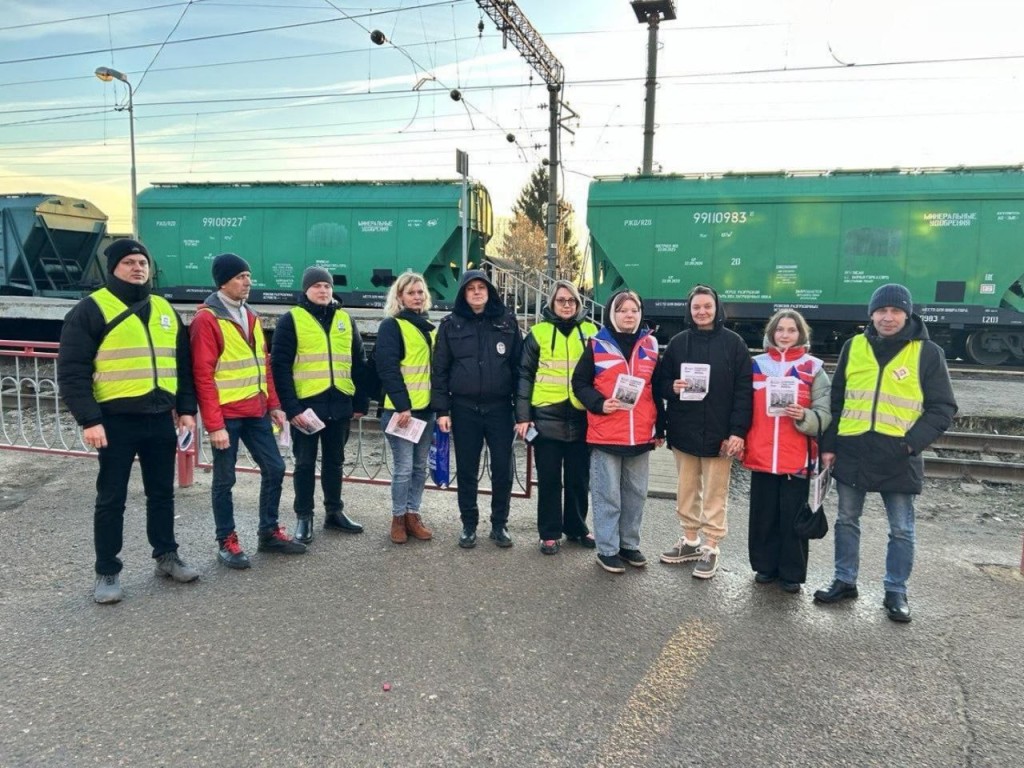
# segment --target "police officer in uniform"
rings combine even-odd
[[[93,529],[96,554],[94,600],[103,604],[117,603],[123,596],[120,580],[124,517],[128,482],[136,455],[139,460],[146,499],[147,533],[156,563],[156,573],[179,582],[194,582],[200,575],[180,559],[174,533],[174,482],[177,430],[194,430],[196,403],[192,380],[188,338],[180,318],[166,300],[150,293],[150,256],[142,242],[119,238],[106,249],[108,284],[77,304],[66,316],[61,335],[57,367],[59,392],[83,431],[84,445],[98,451],[99,465]]]
[[[321,484],[326,512],[324,529],[360,534],[364,527],[346,516],[341,496],[344,455],[352,417],[361,418],[368,410],[368,398],[355,383],[364,381],[366,360],[360,333],[349,315],[333,297],[333,277],[322,267],[308,267],[302,277],[303,297],[299,304],[282,317],[275,328],[271,356],[271,366],[282,407],[291,425],[292,452],[295,459],[294,480],[294,508],[297,518],[295,539],[305,544],[312,542],[316,461],[318,446],[322,446],[321,465]],[[306,409],[311,409],[325,426],[319,433],[307,434]]]

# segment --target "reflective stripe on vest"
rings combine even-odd
[[[404,354],[400,362],[400,371],[409,396],[412,411],[426,409],[430,401],[430,372],[431,352],[436,336],[436,329],[431,332],[429,346],[423,334],[412,322],[400,318],[396,318],[403,342]],[[394,404],[389,397],[385,395],[384,408],[395,410]]]
[[[530,332],[538,343],[539,349],[538,363],[531,400],[531,406],[541,407],[559,404],[569,400],[572,406],[580,411],[586,409],[572,391],[571,378],[576,365],[584,351],[587,340],[598,333],[598,328],[591,322],[582,322],[567,336],[561,333],[552,322],[546,321],[534,325]]]
[[[176,349],[179,326],[177,316],[170,304],[162,297],[150,295],[150,319],[145,325],[138,315],[132,312],[103,338],[94,359],[93,394],[96,402],[101,403],[116,399],[143,396],[159,388],[173,395],[177,393],[177,370]],[[102,288],[89,297],[97,304],[107,324],[120,315],[129,307],[106,288]]]
[[[295,307],[289,311],[294,321],[297,342],[296,355],[292,368],[294,382],[297,398],[304,399],[323,393],[333,385],[338,391],[351,396],[356,392],[352,376],[352,356],[353,336],[351,319],[344,310],[336,309],[332,319],[329,337],[318,320],[303,307]]]
[[[253,328],[252,346],[243,336],[237,324],[232,320],[216,316],[223,340],[223,348],[215,369],[214,380],[218,390],[218,400],[221,405],[245,400],[261,393],[268,397],[268,389],[266,379],[266,352],[265,341],[260,322],[257,318]],[[215,311],[207,307],[201,307],[199,311]]]
[[[859,435],[871,431],[895,437],[904,437],[924,411],[924,397],[920,382],[919,367],[922,344],[920,340],[910,341],[881,371],[866,336],[860,335],[852,340],[847,364],[845,399],[838,431],[839,436]]]

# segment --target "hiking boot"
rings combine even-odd
[[[155,570],[155,574],[168,577],[179,583],[186,583],[194,581],[198,579],[200,575],[198,571],[186,565],[178,555],[176,551],[171,551],[160,556],[156,559]]]
[[[598,554],[597,557],[600,567],[611,573],[621,574],[625,572],[625,567],[622,560],[616,555],[604,555]]]
[[[242,548],[238,539],[237,534],[234,531],[225,538],[219,541],[219,546],[218,559],[229,568],[238,569],[248,569],[251,565],[250,560]]]
[[[588,532],[580,536],[566,536],[566,540],[577,543],[582,547],[588,549],[592,549],[596,548],[596,541],[592,533]]]
[[[312,517],[299,517],[297,520],[294,539],[304,544],[308,544],[312,542],[314,537],[312,521]]]
[[[400,544],[406,543],[408,539],[408,534],[406,526],[406,514],[400,515],[392,515],[392,519],[390,533],[390,538],[393,543]]]
[[[432,530],[423,523],[420,514],[415,512],[407,512],[405,516],[405,527],[408,534],[418,540],[426,541],[432,539]]]
[[[502,527],[493,527],[489,535],[489,538],[494,541],[497,546],[501,548],[507,548],[513,546],[513,541],[508,533],[506,528]]]
[[[306,553],[307,547],[303,544],[289,537],[283,528],[279,526],[268,533],[259,534],[257,551],[284,554],[301,554]]]
[[[477,542],[477,536],[475,528],[468,527],[464,527],[458,541],[458,547],[468,549],[475,547]]]
[[[629,549],[621,548],[619,552],[619,558],[626,563],[634,567],[643,567],[647,565],[647,560],[640,550],[636,549]]]
[[[325,530],[335,530],[353,534],[362,533],[364,529],[362,524],[354,521],[342,512],[339,511],[326,514],[323,526]]]
[[[540,543],[540,552],[546,555],[552,555],[557,554],[560,550],[560,542],[557,540],[542,540]]]
[[[694,578],[708,579],[712,578],[718,570],[719,558],[719,549],[705,544],[700,546],[700,555],[692,574]]]
[[[94,594],[94,599],[96,603],[105,604],[112,604],[121,601],[123,596],[122,589],[120,583],[119,574],[97,574],[95,583]]]
[[[691,543],[684,537],[679,538],[674,546],[660,555],[660,561],[669,564],[677,564],[697,560],[701,558],[701,542],[699,537],[695,543]]]

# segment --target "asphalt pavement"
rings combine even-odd
[[[809,583],[799,596],[754,584],[746,557],[746,482],[734,482],[721,570],[709,583],[690,577],[690,566],[663,566],[656,558],[679,535],[672,500],[649,499],[641,539],[651,565],[617,576],[598,569],[593,552],[568,543],[557,557],[538,552],[533,500],[514,500],[511,526],[515,547],[502,551],[483,537],[474,551],[457,548],[458,518],[454,493],[428,491],[424,518],[436,530],[433,542],[389,543],[387,487],[346,483],[346,511],[368,528],[358,536],[321,532],[305,556],[286,557],[255,552],[257,477],[241,475],[235,492],[239,533],[254,562],[251,571],[231,571],[217,564],[207,474],[197,473],[197,485],[179,492],[177,530],[183,558],[202,572],[201,581],[184,586],[153,576],[137,471],[127,513],[123,602],[110,607],[93,604],[91,521],[96,467],[92,460],[0,451],[0,676],[0,766],[777,766],[1020,766],[1024,749],[1024,715],[1021,704],[1024,621],[1020,529],[952,521],[918,521],[918,559],[910,587],[911,625],[889,622],[881,606],[886,528],[880,506],[872,496],[865,516],[860,599],[829,608],[812,604],[811,591],[830,582],[832,537],[812,544]],[[290,478],[282,505],[282,521],[292,527]]]

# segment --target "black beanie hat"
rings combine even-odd
[[[251,272],[249,264],[243,259],[237,255],[232,253],[224,253],[215,257],[212,263],[212,274],[215,285],[219,288],[242,272]]]
[[[870,317],[876,310],[885,307],[894,307],[903,310],[909,316],[913,311],[913,303],[911,295],[907,288],[898,284],[886,284],[876,289],[870,299],[868,311]]]
[[[146,258],[147,262],[151,262],[150,255],[148,251],[143,244],[135,240],[126,238],[121,238],[114,241],[104,250],[104,254],[107,258],[107,269],[110,274],[113,274],[114,270],[119,262],[129,255],[136,254],[141,254]]]
[[[315,266],[310,266],[304,272],[302,278],[302,289],[304,293],[313,285],[320,282],[325,282],[329,284],[333,287],[333,278],[327,270],[321,267]]]

